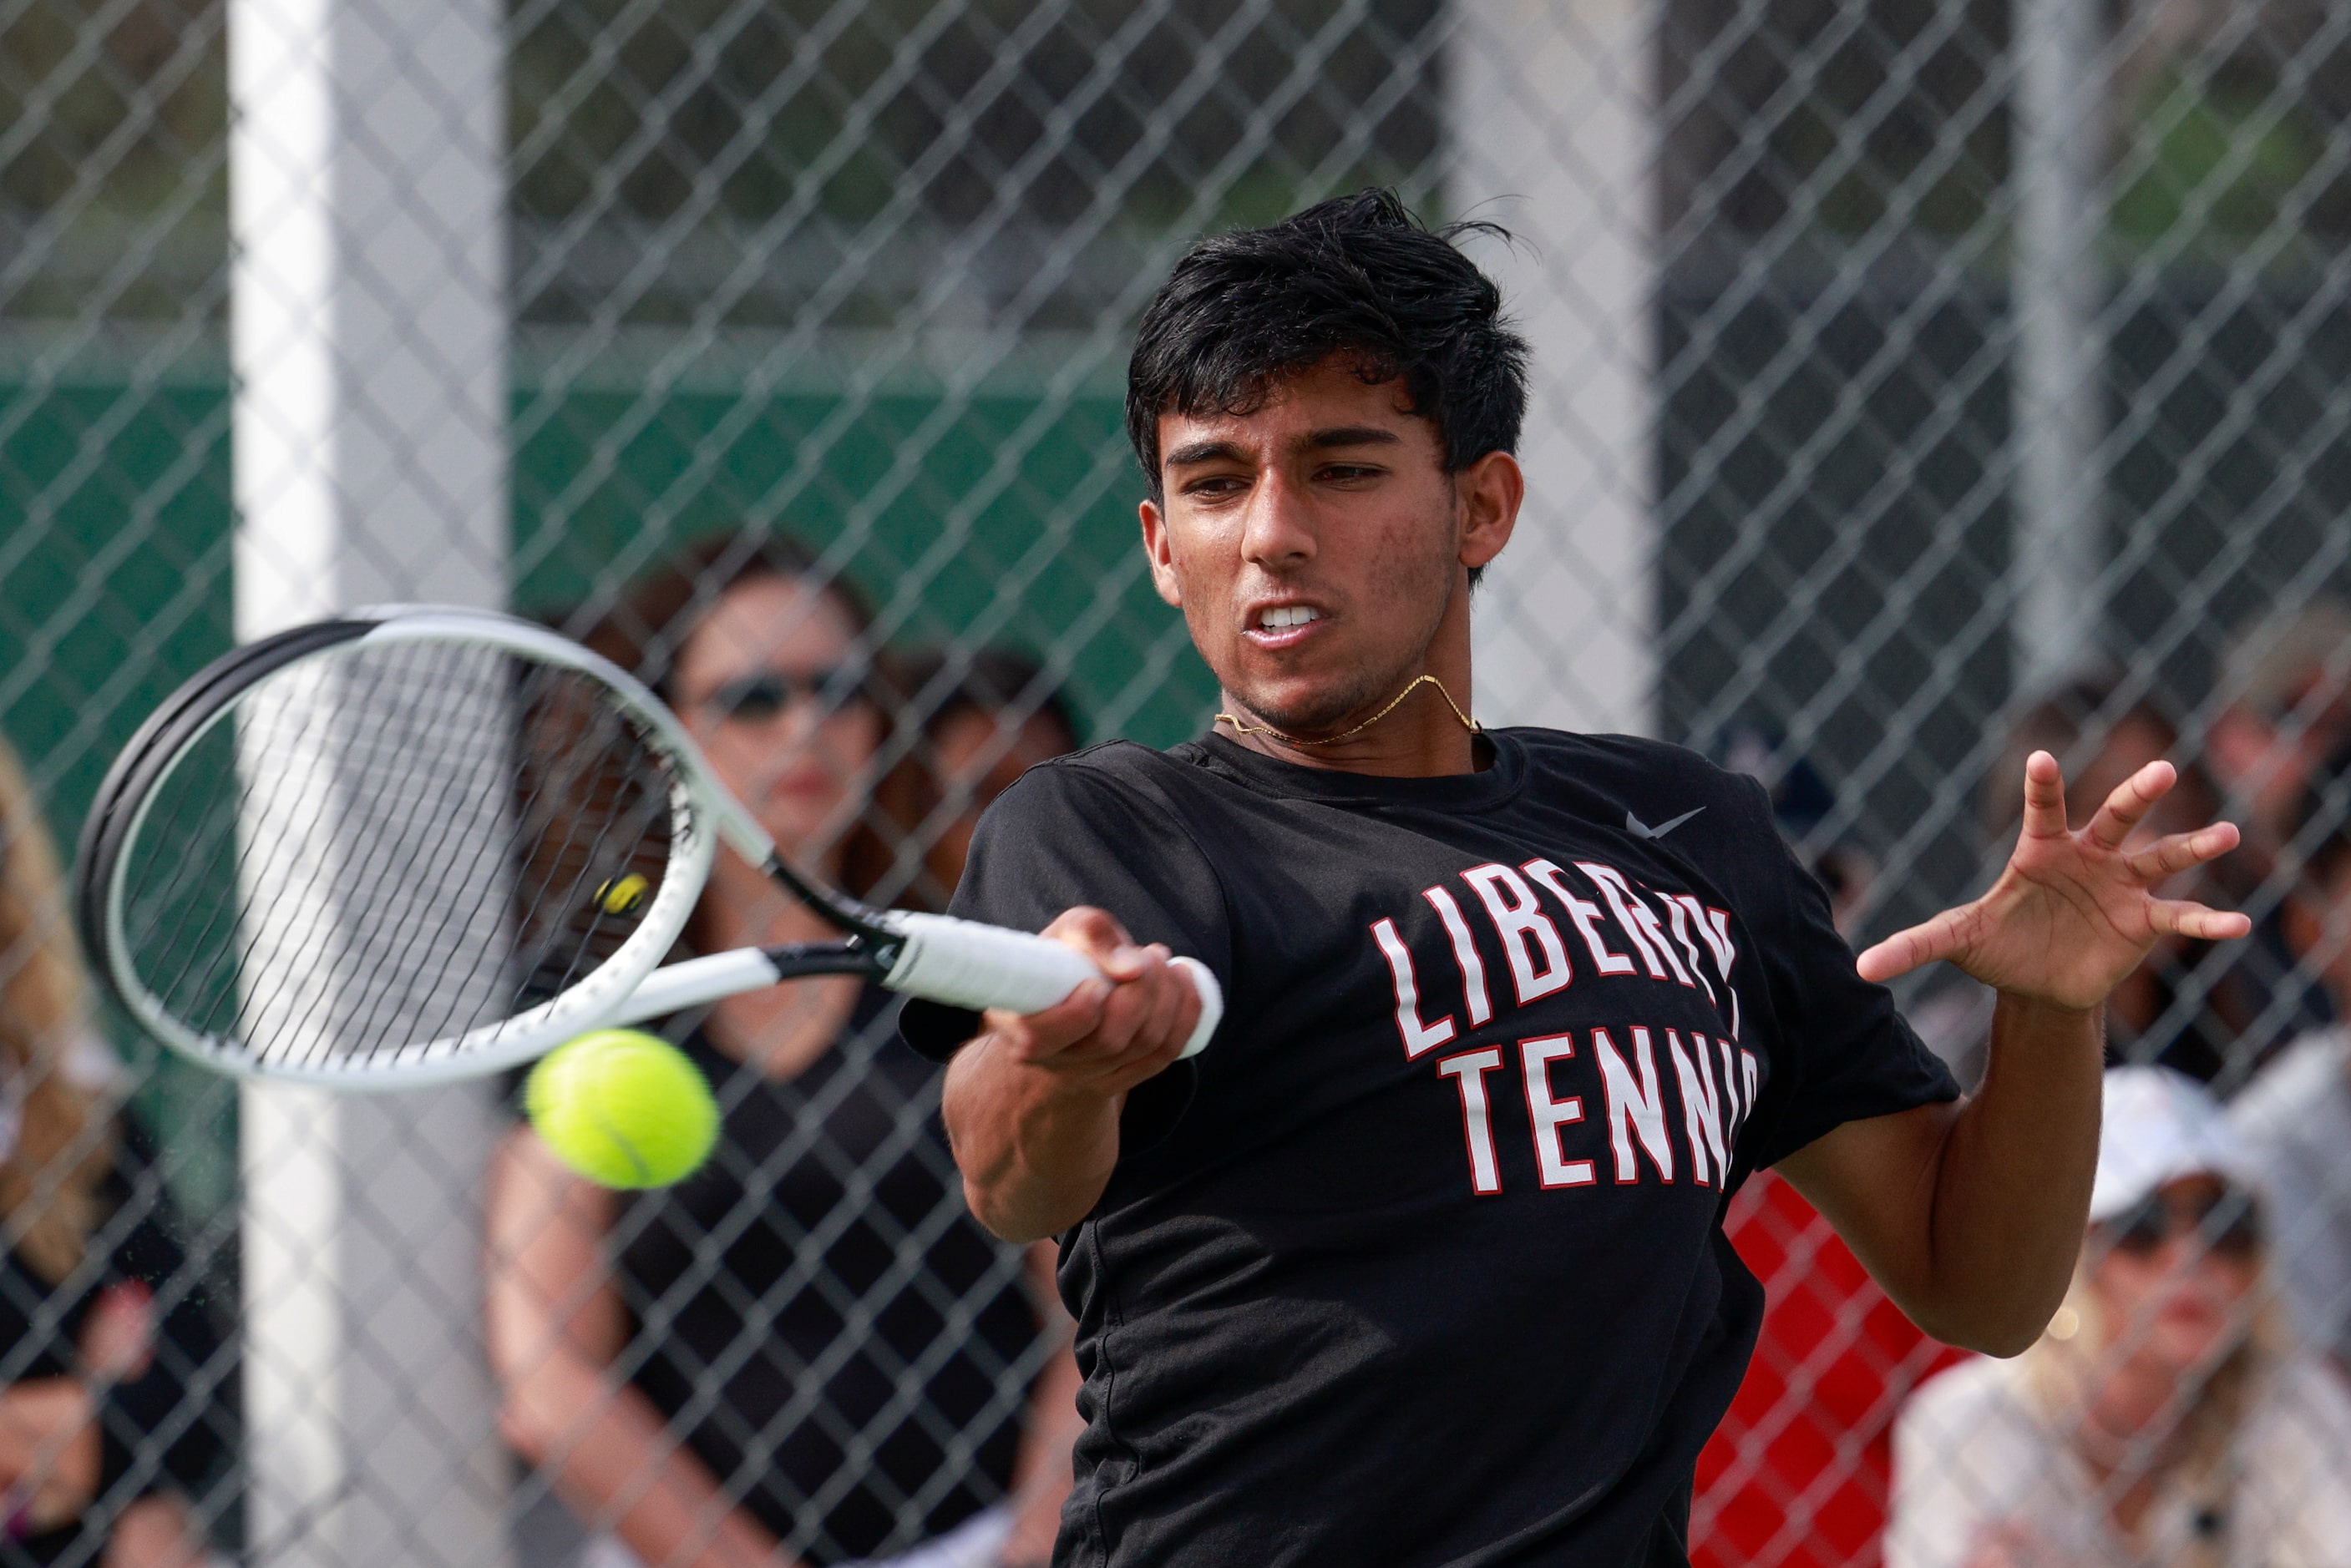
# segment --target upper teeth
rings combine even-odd
[[[1277,629],[1303,624],[1320,618],[1320,612],[1311,607],[1301,606],[1274,607],[1264,612],[1261,624],[1268,629]]]

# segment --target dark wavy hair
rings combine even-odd
[[[1490,452],[1517,451],[1526,406],[1528,345],[1503,314],[1500,290],[1454,243],[1466,234],[1509,234],[1492,223],[1465,221],[1433,230],[1419,223],[1392,190],[1372,189],[1313,205],[1276,224],[1207,237],[1187,250],[1144,313],[1128,370],[1126,427],[1154,500],[1164,500],[1157,422],[1165,413],[1248,412],[1261,405],[1274,382],[1337,356],[1345,356],[1367,384],[1402,379],[1414,411],[1435,425],[1447,472],[1457,472]]]

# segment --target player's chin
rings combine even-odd
[[[1246,690],[1238,693],[1260,721],[1283,734],[1311,737],[1342,727],[1354,704],[1352,692],[1334,683],[1310,686],[1295,682],[1262,685],[1254,691]]]
[[[1320,656],[1310,666],[1303,659],[1243,648],[1220,674],[1223,684],[1261,718],[1284,731],[1310,730],[1344,714],[1353,701],[1353,689],[1361,683],[1356,672],[1343,660]]]

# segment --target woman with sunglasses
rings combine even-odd
[[[719,1146],[704,1168],[674,1188],[625,1196],[578,1180],[520,1126],[503,1145],[490,1192],[489,1351],[504,1388],[507,1439],[593,1534],[564,1546],[560,1523],[538,1508],[522,1554],[528,1568],[566,1559],[594,1568],[897,1563],[932,1568],[995,1563],[1014,1529],[1021,1479],[1067,1470],[1023,1438],[1031,1401],[1071,1399],[1075,1368],[1041,1324],[1019,1251],[995,1241],[970,1220],[937,1119],[935,1075],[897,1043],[890,995],[852,979],[816,979],[730,998],[669,1031],[710,1079],[724,1114]],[[642,676],[672,704],[727,786],[799,863],[862,898],[891,898],[865,815],[895,707],[873,679],[873,633],[860,597],[789,540],[749,535],[717,541],[648,577],[586,633],[589,643]],[[722,852],[687,937],[702,950],[819,939],[831,933],[758,870]],[[1028,1500],[1050,1519],[1059,1499]]]
[[[2014,1362],[1970,1361],[1930,1382],[1905,1410],[1896,1427],[1895,1512],[1886,1545],[1888,1568],[2334,1568],[2351,1560],[2351,1399],[2328,1365],[2294,1348],[2273,1299],[2262,1202],[2248,1158],[2212,1098],[2189,1077],[2166,1068],[2136,1065],[2109,1072],[2089,1231],[2072,1292],[2040,1341]]]

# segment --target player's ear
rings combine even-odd
[[[1155,587],[1163,600],[1175,608],[1183,607],[1180,587],[1172,565],[1172,549],[1166,518],[1159,504],[1150,498],[1140,503],[1139,510],[1144,546],[1150,567]]]
[[[1487,453],[1454,475],[1460,531],[1458,560],[1469,568],[1482,567],[1497,556],[1511,537],[1524,493],[1524,473],[1511,453],[1497,451]]]

